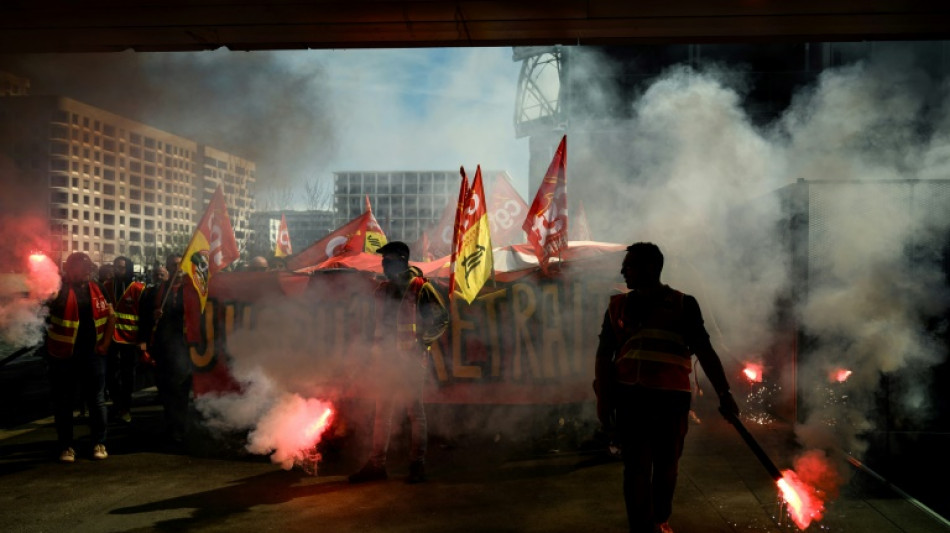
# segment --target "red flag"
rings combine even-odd
[[[528,206],[511,184],[505,173],[498,173],[492,188],[492,192],[487,202],[488,214],[493,245],[497,247],[519,244],[523,241],[523,234],[521,230],[516,224],[528,211]]]
[[[423,231],[419,238],[414,242],[411,248],[414,258],[418,261],[427,262],[435,260],[436,258],[431,251],[431,247],[427,232]]]
[[[286,219],[284,214],[282,214],[280,224],[278,231],[275,253],[275,257],[285,257],[292,254],[292,249]]]
[[[449,201],[446,205],[440,218],[435,224],[431,226],[424,232],[427,236],[429,243],[431,255],[435,258],[438,258],[450,255],[452,247],[454,223],[457,207],[457,202],[453,202]]]
[[[203,312],[208,293],[208,285],[212,276],[226,267],[240,256],[232,227],[227,212],[223,190],[220,183],[197,227],[183,256],[179,267],[181,271],[191,279],[200,299],[200,307]]]
[[[561,140],[522,226],[537,257],[542,271],[546,272],[549,260],[568,248],[568,222],[566,176],[566,134]]]
[[[320,264],[330,258],[348,253],[368,251],[373,252],[386,242],[386,238],[373,215],[367,198],[366,202],[367,210],[320,240],[315,242],[303,251],[289,258],[286,263],[288,270],[295,271]]]
[[[582,200],[579,205],[579,209],[577,215],[575,237],[573,240],[580,241],[588,241],[592,240],[591,234]]]
[[[462,215],[467,199],[469,191],[468,181],[463,167],[460,167],[460,173],[461,179],[459,196],[456,210],[452,236],[449,289],[449,298],[451,299],[455,289],[455,278],[456,262],[459,246],[460,228],[462,220]]]

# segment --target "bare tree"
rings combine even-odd
[[[256,202],[259,211],[273,211],[286,210],[291,208],[295,197],[293,188],[284,184],[283,186],[271,187],[258,191]]]
[[[313,178],[305,184],[305,196],[307,203],[307,207],[312,210],[323,209],[331,209],[333,200],[333,191],[332,184],[329,180]]]

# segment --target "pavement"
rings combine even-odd
[[[161,411],[152,388],[136,393],[132,424],[111,423],[107,460],[94,462],[81,444],[75,464],[56,463],[52,418],[43,418],[0,431],[0,523],[5,531],[24,532],[268,531],[389,532],[625,532],[625,514],[621,494],[621,464],[600,447],[566,430],[571,420],[558,419],[559,429],[527,440],[486,428],[450,438],[439,436],[439,421],[457,414],[434,405],[430,413],[429,482],[411,486],[402,481],[407,472],[405,437],[394,433],[388,480],[352,486],[345,479],[365,458],[366,442],[352,430],[347,437],[327,442],[315,476],[298,467],[285,471],[265,457],[243,451],[240,436],[211,438],[200,434],[184,447],[160,438]],[[735,431],[714,412],[698,412],[700,421],[691,423],[681,467],[671,526],[679,533],[796,531],[779,505],[775,484]],[[835,501],[829,504],[825,518],[808,530],[831,532],[950,532],[947,522],[856,467]],[[748,428],[780,467],[795,453],[789,427],[774,422]],[[88,430],[79,422],[76,435],[81,438]]]

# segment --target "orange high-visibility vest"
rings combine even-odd
[[[426,281],[424,277],[418,276],[412,279],[401,299],[397,314],[396,325],[396,348],[403,353],[419,352],[422,347],[417,330],[417,313],[419,296]],[[377,324],[384,323],[381,315],[384,311],[385,306],[376,305]],[[388,298],[385,294],[385,288],[389,282],[385,282],[378,289],[377,298]]]
[[[51,312],[47,336],[46,348],[50,355],[59,358],[67,358],[72,356],[75,342],[78,334],[80,319],[79,308],[74,290],[69,286],[65,307],[60,311]],[[96,332],[96,340],[97,344],[102,341],[110,315],[109,304],[96,283],[89,282],[90,297]],[[60,312],[61,316],[55,313]]]
[[[623,384],[636,385],[660,389],[690,391],[691,353],[682,332],[683,308],[683,293],[665,286],[654,308],[643,319],[642,323],[636,324],[625,315],[627,293],[611,296],[608,311],[619,349],[615,359],[617,381]]]
[[[113,302],[116,319],[113,337],[114,341],[123,344],[134,344],[138,342],[139,336],[139,301],[145,285],[140,282],[131,282],[117,302]],[[113,294],[114,280],[108,280],[105,284],[107,296]]]

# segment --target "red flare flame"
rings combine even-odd
[[[838,369],[834,371],[832,376],[834,380],[840,383],[845,382],[849,378],[853,371],[846,369]]]
[[[782,478],[777,481],[783,499],[787,506],[788,513],[798,528],[804,530],[814,521],[822,519],[824,509],[824,504],[816,490],[801,480],[793,470],[784,470]]]
[[[747,363],[742,371],[746,378],[752,383],[761,382],[763,379],[763,366],[759,364]]]
[[[333,413],[332,408],[326,408],[326,409],[321,416],[311,423],[304,429],[304,433],[307,439],[312,439],[321,435],[326,428],[330,417]]]

